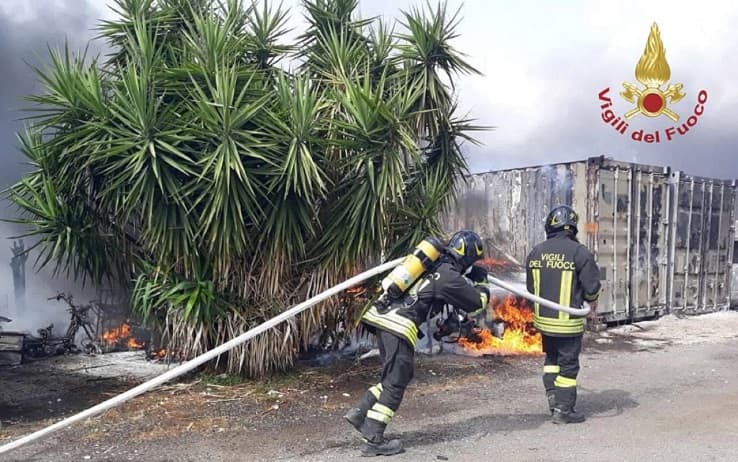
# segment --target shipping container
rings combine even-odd
[[[518,262],[523,262],[534,245],[545,239],[543,224],[545,216],[552,207],[559,204],[571,205],[580,215],[580,240],[590,248],[598,260],[602,285],[598,313],[605,323],[647,318],[668,312],[695,313],[726,309],[730,304],[731,268],[735,230],[736,182],[689,176],[670,168],[615,161],[599,156],[585,160],[470,175],[457,192],[456,205],[441,220],[446,231],[467,227],[477,231]]]
[[[731,308],[738,309],[738,234],[735,230],[738,230],[738,221],[734,222],[734,237],[732,259],[732,271],[731,294]],[[738,216],[738,199],[736,202],[736,216]]]
[[[671,288],[671,307],[674,312],[696,313],[715,311],[729,307],[734,233],[735,184],[731,182],[695,177],[673,172],[671,183],[675,197],[672,222],[672,242],[673,266]]]

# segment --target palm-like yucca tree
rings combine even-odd
[[[452,84],[459,73],[476,72],[452,46],[458,22],[443,6],[403,13],[402,33],[376,20],[356,18],[357,0],[303,0],[308,27],[294,48],[280,43],[288,16],[282,9],[232,0],[116,0],[117,19],[101,24],[101,35],[112,51],[102,63],[62,51],[52,51],[50,68],[38,72],[47,91],[29,98],[37,111],[20,147],[36,168],[8,191],[22,213],[20,220],[38,240],[40,262],[94,281],[133,281],[133,309],[167,333],[171,348],[187,356],[198,354],[339,281],[381,255],[400,255],[427,233],[438,233],[438,218],[466,167],[460,145],[476,127],[458,116]],[[258,375],[287,366],[337,302],[333,300],[225,356],[228,369]]]

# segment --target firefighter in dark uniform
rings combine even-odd
[[[363,456],[390,455],[402,452],[402,443],[397,439],[389,440],[384,437],[385,429],[399,408],[406,388],[414,374],[414,353],[417,340],[424,336],[418,326],[441,310],[446,303],[468,313],[475,313],[487,308],[490,293],[487,283],[487,272],[479,266],[471,266],[483,257],[483,242],[476,233],[463,229],[452,236],[445,251],[440,257],[437,264],[415,283],[399,301],[385,307],[373,305],[362,315],[361,320],[368,330],[376,335],[383,366],[381,381],[370,388],[360,402],[344,416],[362,435],[366,444],[362,450]]]
[[[565,306],[580,308],[585,300],[591,305],[590,319],[596,319],[596,303],[600,289],[599,270],[593,254],[576,239],[578,220],[578,214],[569,206],[558,206],[551,210],[545,221],[546,240],[535,247],[527,257],[526,265],[527,287],[530,292]],[[579,423],[585,420],[583,415],[575,410],[577,394],[577,376],[580,369],[579,359],[586,319],[534,304],[534,325],[541,333],[545,356],[543,380],[550,409],[554,423]]]

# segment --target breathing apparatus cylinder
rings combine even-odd
[[[438,239],[432,236],[426,238],[418,244],[411,254],[407,255],[402,263],[399,265],[382,281],[381,286],[391,301],[403,295],[422,275],[432,267],[435,262],[439,259],[445,248],[442,242]]]

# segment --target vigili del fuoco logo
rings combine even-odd
[[[690,115],[680,123],[680,116],[671,106],[685,98],[686,94],[681,83],[670,83],[671,70],[666,59],[664,48],[656,22],[651,28],[643,54],[636,65],[635,78],[642,85],[636,85],[629,82],[624,82],[620,97],[634,106],[623,115],[618,115],[614,110],[609,87],[602,90],[598,95],[602,111],[601,116],[604,123],[611,126],[616,131],[638,142],[655,143],[670,141],[687,134],[698,122],[704,110],[708,95],[706,90],[702,89],[697,93],[696,102]],[[652,118],[665,117],[673,122],[672,126],[652,131],[647,131],[635,125],[639,116]],[[634,125],[631,129],[631,120]]]

